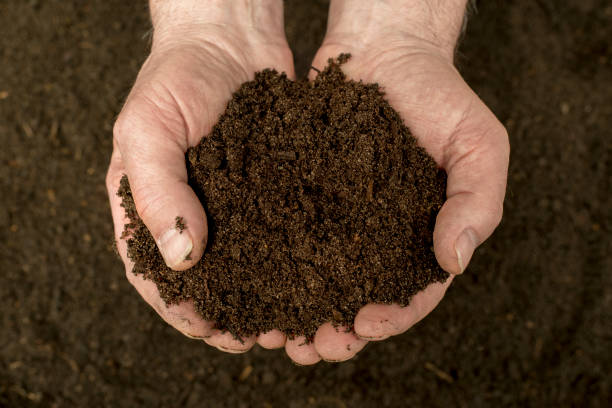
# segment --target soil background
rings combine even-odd
[[[478,15],[472,17],[457,63],[468,82],[507,126],[513,146],[504,221],[493,237],[478,251],[465,275],[456,279],[440,306],[426,319],[403,336],[367,346],[353,361],[296,368],[282,352],[255,348],[245,355],[228,355],[183,336],[162,322],[131,288],[112,249],[112,226],[103,179],[110,155],[113,122],[148,51],[150,28],[145,1],[93,0],[1,0],[0,11],[0,406],[12,407],[170,407],[340,407],[467,406],[604,407],[612,401],[612,194],[612,6],[605,0],[536,1],[528,2],[494,0],[480,3]],[[299,75],[304,75],[325,30],[326,1],[286,1],[287,33],[295,55]]]

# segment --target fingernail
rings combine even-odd
[[[185,336],[191,339],[198,340],[202,340],[207,337],[206,336],[192,335],[187,333],[183,333]]]
[[[158,241],[158,246],[163,257],[168,267],[173,268],[182,263],[191,252],[193,248],[192,240],[187,232],[180,233],[179,229],[171,228],[162,235]]]
[[[229,348],[224,346],[218,345],[217,348],[221,351],[233,354],[240,354],[245,353],[249,350],[241,349],[237,349]]]
[[[358,335],[357,333],[357,337],[360,339],[368,341],[377,341],[384,340],[389,337],[388,335],[372,336],[366,336]]]
[[[367,335],[363,335],[355,333],[357,337],[363,340],[372,341],[383,340],[390,336],[386,332],[390,331],[386,328],[389,324],[389,323],[388,319],[368,319],[367,323],[361,325],[366,327],[363,331],[367,332]]]
[[[461,234],[457,240],[455,244],[455,249],[457,257],[460,273],[462,273],[465,269],[469,263],[474,251],[478,245],[478,240],[475,231],[470,228],[466,228]]]

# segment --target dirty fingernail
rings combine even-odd
[[[223,346],[220,345],[216,347],[221,351],[233,354],[240,354],[245,353],[249,350],[241,349],[236,349],[230,348]]]
[[[168,267],[173,268],[182,263],[191,252],[193,248],[193,244],[190,235],[186,232],[182,232],[175,228],[171,228],[162,235],[158,241],[158,246],[163,257]]]
[[[191,339],[198,340],[202,340],[206,338],[207,338],[207,336],[206,336],[192,335],[187,333],[183,333],[185,336]]]
[[[455,250],[457,257],[460,274],[464,271],[468,264],[478,244],[478,240],[475,232],[470,228],[466,228],[461,234],[457,240],[455,244]]]
[[[388,319],[367,319],[361,326],[361,334],[356,332],[356,334],[360,339],[371,341],[382,340],[388,337],[387,329],[388,323]]]
[[[388,335],[379,335],[375,336],[369,335],[362,335],[356,334],[359,339],[367,341],[378,341],[388,339],[386,338],[391,337]]]

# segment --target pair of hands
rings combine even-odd
[[[428,314],[440,301],[455,275],[463,272],[477,246],[489,237],[501,219],[508,167],[509,148],[506,130],[463,80],[453,64],[454,49],[465,8],[465,0],[450,0],[454,5],[434,13],[430,8],[407,7],[391,2],[359,2],[355,0],[332,0],[327,35],[312,64],[319,70],[344,51],[353,55],[342,68],[351,79],[381,83],[391,105],[398,111],[419,142],[448,173],[447,200],[438,215],[434,233],[434,247],[437,261],[452,276],[445,283],[432,285],[414,297],[408,307],[370,304],[361,309],[354,322],[354,333],[327,323],[320,327],[312,344],[304,344],[304,338],[289,339],[277,330],[238,341],[231,335],[214,329],[214,322],[203,321],[189,302],[166,307],[154,283],[132,273],[133,265],[127,256],[126,242],[120,236],[127,221],[116,194],[122,174],[128,175],[139,215],[152,233],[168,266],[179,271],[192,266],[203,254],[207,237],[206,214],[187,181],[184,153],[210,131],[236,89],[263,68],[274,68],[294,79],[293,59],[284,34],[282,2],[278,0],[235,2],[188,0],[173,3],[166,0],[151,0],[151,10],[155,31],[151,53],[141,70],[114,128],[114,148],[107,176],[107,184],[119,252],[125,264],[128,280],[165,321],[187,336],[200,339],[224,351],[235,353],[246,352],[256,343],[265,348],[284,348],[291,359],[301,365],[314,364],[320,360],[343,361],[351,358],[370,341],[382,340],[405,331]],[[182,216],[189,228],[179,235],[174,228],[176,215]]]

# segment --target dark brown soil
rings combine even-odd
[[[406,306],[413,295],[431,283],[447,280],[448,274],[438,266],[433,251],[433,228],[437,214],[445,199],[446,175],[409,132],[399,116],[384,99],[378,86],[346,80],[340,65],[350,57],[342,54],[320,73],[314,82],[289,80],[285,75],[269,69],[256,74],[255,79],[242,85],[209,135],[186,153],[189,182],[207,210],[209,230],[208,246],[202,260],[189,270],[176,272],[166,266],[151,234],[137,216],[127,177],[123,178],[118,194],[122,197],[129,223],[128,255],[135,263],[134,272],[154,281],[167,304],[193,299],[197,312],[220,328],[240,338],[278,329],[292,337],[303,335],[311,341],[318,327],[327,321],[351,327],[358,310],[368,303],[397,303]],[[181,231],[186,227],[177,216],[177,226]]]
[[[485,407],[608,407],[612,396],[612,213],[612,90],[612,9],[608,0],[481,1],[459,51],[458,66],[468,82],[507,126],[513,148],[503,224],[475,255],[466,273],[456,278],[438,308],[406,334],[370,345],[349,362],[296,368],[282,352],[255,348],[245,355],[229,355],[187,338],[163,323],[126,280],[122,263],[112,254],[112,223],[103,179],[112,148],[112,124],[149,48],[146,1],[102,0],[2,0],[0,8],[0,288],[0,407],[253,407],[258,408]],[[286,31],[295,52],[298,75],[305,75],[325,31],[326,0],[286,0]]]

